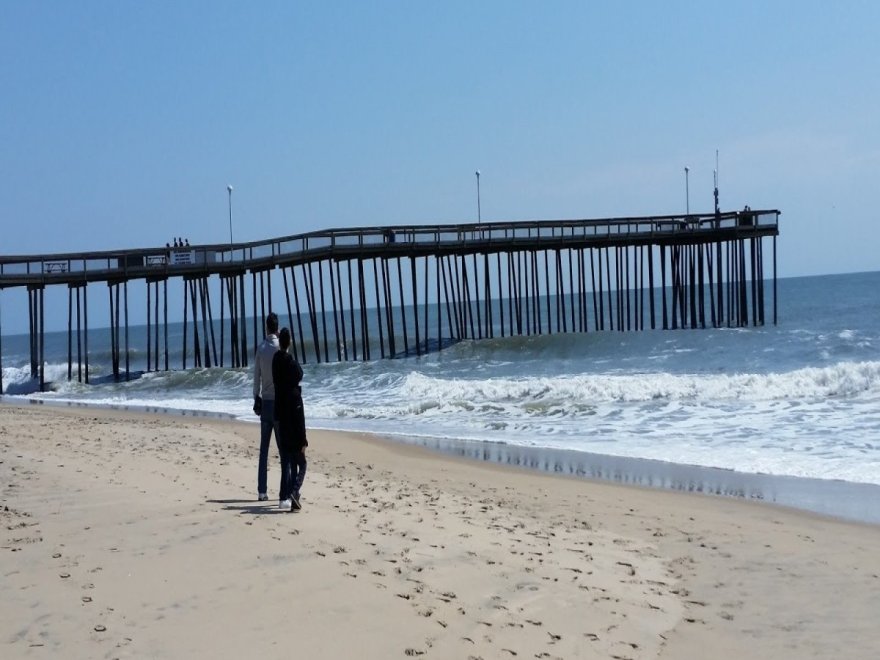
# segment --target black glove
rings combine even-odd
[[[260,416],[262,411],[262,399],[260,396],[256,396],[254,399],[253,411],[255,415]]]

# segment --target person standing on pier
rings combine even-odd
[[[272,360],[279,348],[278,331],[278,317],[274,312],[270,312],[266,319],[266,336],[255,353],[253,387],[254,403],[253,410],[260,418],[260,443],[258,473],[258,501],[268,501],[267,486],[268,456],[270,439],[274,430],[276,443],[280,443],[279,431],[274,412],[275,400],[275,391],[272,368]]]
[[[303,376],[303,370],[297,361],[288,351],[291,344],[291,334],[287,328],[282,328],[279,336],[280,350],[273,356],[272,369],[276,396],[275,415],[280,433],[278,443],[281,456],[281,476],[279,506],[283,510],[297,511],[301,510],[300,493],[307,466],[305,447],[308,446],[300,384]]]

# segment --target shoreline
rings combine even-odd
[[[476,461],[584,479],[713,497],[772,504],[846,521],[880,525],[880,510],[871,503],[880,501],[880,485],[875,484],[758,473],[747,473],[729,469],[677,463],[634,457],[624,457],[556,448],[531,447],[495,442],[385,434],[373,432],[312,427],[323,432],[346,433],[384,439],[393,443],[420,446],[435,452]],[[174,417],[213,419],[247,424],[256,423],[228,413],[123,404],[97,404],[84,402],[29,399],[19,402],[0,395],[0,405],[104,410],[156,414]]]
[[[736,470],[675,463],[635,457],[622,457],[554,448],[528,447],[498,443],[483,443],[475,441],[394,436],[391,440],[425,447],[436,452],[490,463],[591,480],[668,491],[682,492],[707,497],[719,497],[784,507],[846,521],[880,525],[880,511],[873,503],[880,501],[880,485],[803,477],[740,472]]]

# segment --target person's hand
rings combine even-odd
[[[255,415],[260,416],[262,411],[262,397],[256,396],[254,400],[253,411]]]

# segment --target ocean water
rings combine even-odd
[[[880,485],[880,272],[779,280],[779,324],[755,328],[624,332],[609,331],[463,341],[427,355],[362,362],[305,364],[304,395],[309,427],[361,431],[424,441],[465,440],[657,460],[741,471]],[[46,334],[46,379],[52,382],[52,391],[37,394],[29,376],[27,336],[3,336],[3,395],[12,400],[34,399],[217,412],[256,422],[251,410],[251,370],[222,368],[150,373],[126,382],[111,382],[109,331],[89,329],[91,386],[67,378],[67,333]],[[130,328],[129,355],[132,370],[143,370],[146,358],[146,329]],[[169,327],[172,367],[181,368],[182,326]],[[768,297],[768,320],[772,320],[772,295]]]

